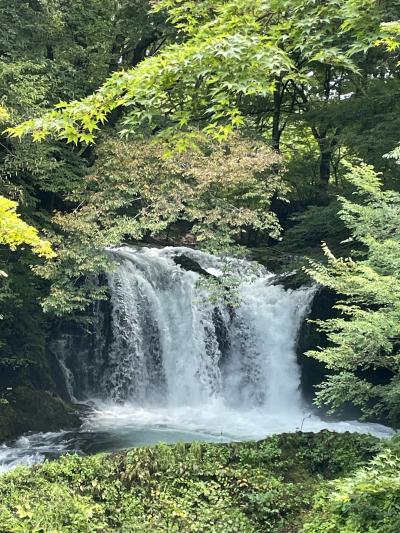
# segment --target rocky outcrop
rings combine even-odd
[[[191,271],[199,274],[205,277],[213,277],[213,275],[207,271],[203,268],[202,268],[200,264],[186,255],[182,254],[177,256],[173,257],[174,262],[178,265],[183,269],[187,271]]]
[[[326,288],[320,288],[314,298],[308,318],[303,324],[299,333],[298,343],[297,347],[298,359],[301,370],[301,389],[305,398],[309,401],[313,400],[315,396],[316,386],[322,382],[327,373],[325,365],[319,361],[311,357],[305,355],[307,351],[328,345],[325,333],[318,330],[315,320],[323,320],[333,317],[337,315],[337,311],[333,308],[337,299],[337,295],[332,291]]]
[[[80,426],[80,417],[74,408],[65,402],[55,393],[41,390],[36,390],[27,386],[20,386],[15,389],[6,393],[0,401],[0,442],[15,437],[28,431],[56,431],[62,429],[68,429]]]

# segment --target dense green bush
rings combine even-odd
[[[336,434],[325,431],[318,434],[301,433],[275,436],[259,442],[224,444],[192,443],[139,448],[110,455],[103,454],[90,457],[65,456],[58,460],[31,469],[21,468],[0,477],[0,529],[2,533],[33,532],[140,532],[144,531],[245,533],[300,531],[306,516],[311,531],[324,531],[315,525],[322,515],[321,504],[330,505],[331,491],[336,488],[326,479],[348,474],[360,465],[365,465],[382,445],[373,437],[348,434]],[[313,498],[316,498],[316,519],[311,510]],[[343,488],[351,481],[343,480]]]
[[[313,510],[310,521],[305,523],[303,531],[309,533],[362,533],[369,532],[396,533],[400,532],[400,458],[391,451],[387,450],[378,455],[368,466],[361,469],[350,477],[333,481],[326,487],[317,493]]]

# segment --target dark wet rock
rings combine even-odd
[[[215,277],[203,268],[202,268],[200,264],[194,260],[184,254],[173,257],[174,262],[178,265],[183,269],[187,271],[191,271],[199,274],[205,277]]]
[[[327,373],[325,365],[316,359],[305,355],[307,351],[327,346],[327,341],[326,334],[318,329],[315,320],[323,320],[337,316],[338,312],[334,308],[337,298],[335,292],[329,289],[321,287],[316,294],[312,303],[309,316],[300,329],[297,348],[298,358],[301,370],[301,389],[305,398],[311,402],[315,396],[316,388],[324,379]]]
[[[11,391],[7,391],[0,403],[0,441],[6,440],[15,437],[28,431],[36,431],[40,432],[57,431],[61,429],[71,429],[79,426],[81,422],[80,418],[75,408],[65,402],[56,393],[40,390],[36,390],[27,386],[20,386]]]
[[[310,278],[306,277],[302,270],[294,270],[296,271],[287,272],[276,275],[273,280],[273,284],[277,285],[281,285],[287,290],[295,290],[305,286],[311,286]]]

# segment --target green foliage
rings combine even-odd
[[[240,232],[253,228],[277,237],[280,230],[278,219],[271,209],[272,198],[283,198],[288,189],[282,181],[280,157],[257,139],[236,137],[223,144],[206,142],[198,135],[198,147],[175,156],[165,157],[166,144],[153,144],[145,141],[127,142],[112,138],[105,140],[98,148],[98,160],[85,180],[67,197],[79,207],[68,213],[56,213],[53,218],[55,231],[52,240],[57,249],[58,257],[54,262],[35,268],[36,272],[51,282],[51,293],[45,303],[46,309],[61,315],[86,309],[92,301],[105,296],[105,288],[97,283],[97,277],[111,267],[106,249],[127,239],[139,240],[145,236],[161,237],[175,222],[185,222],[191,228],[184,237],[186,242],[195,243],[221,253],[232,245]],[[229,273],[223,280],[228,282]]]
[[[309,81],[310,71],[317,77],[322,66],[349,72],[359,71],[353,56],[367,51],[381,34],[380,27],[382,12],[375,2],[340,1],[324,2],[281,0],[266,4],[260,0],[250,4],[242,0],[232,0],[228,2],[177,2],[169,0],[157,3],[157,10],[167,9],[171,20],[182,36],[182,41],[167,46],[159,54],[144,61],[132,70],[116,72],[98,91],[84,100],[61,104],[42,118],[30,120],[10,130],[10,134],[19,137],[30,132],[37,141],[53,135],[71,142],[93,143],[95,132],[113,110],[122,106],[129,109],[124,119],[124,134],[146,127],[161,126],[166,137],[176,136],[177,150],[184,148],[190,140],[190,135],[183,138],[179,135],[199,126],[217,139],[224,139],[245,122],[241,101],[251,97],[265,98],[274,95],[278,83],[285,85],[290,83],[306,105],[315,91]]]
[[[387,450],[380,454],[365,467],[359,470],[351,477],[334,481],[316,495],[310,521],[306,522],[302,530],[305,533],[322,533],[326,532],[339,533],[362,533],[367,532],[398,533],[400,526],[400,457]]]
[[[356,96],[343,102],[336,111],[343,113],[342,126],[343,130],[342,137],[342,143],[353,153],[365,162],[374,166],[376,170],[383,173],[386,187],[390,186],[398,191],[399,170],[393,159],[381,157],[392,150],[397,145],[399,138],[398,132],[400,127],[399,120],[400,111],[398,99],[396,98],[399,88],[399,80],[396,74],[392,79],[388,79],[383,83],[374,76],[369,76]],[[377,73],[387,68],[387,62],[381,59],[382,63],[378,62],[376,68]],[[394,73],[398,70],[393,66]],[[371,70],[370,65],[365,68]]]
[[[43,113],[44,109],[68,98],[82,98],[96,89],[119,64],[130,66],[155,50],[164,38],[163,33],[166,28],[163,15],[149,16],[149,5],[147,1],[83,0],[72,1],[66,0],[0,0],[0,130]],[[31,383],[38,387],[53,388],[46,349],[49,321],[38,303],[48,294],[48,283],[39,279],[31,270],[41,262],[32,252],[28,240],[38,251],[52,254],[47,241],[41,242],[35,228],[44,228],[44,235],[51,231],[51,215],[54,210],[69,212],[77,206],[68,200],[73,191],[81,187],[88,165],[95,157],[93,151],[68,146],[61,142],[34,143],[29,139],[15,141],[1,133],[0,138],[0,194],[11,207],[3,210],[2,219],[8,226],[2,225],[0,243],[0,348],[1,386]],[[19,250],[11,254],[6,242],[11,240]],[[15,214],[15,202],[21,216]]]
[[[170,532],[211,531],[224,533],[298,531],[316,490],[327,476],[349,474],[358,464],[364,464],[375,452],[378,442],[371,437],[323,432],[319,434],[298,434],[275,436],[257,443],[215,444],[202,443],[167,445],[136,449],[112,455],[99,455],[86,458],[68,456],[33,469],[22,468],[0,478],[0,520],[5,533],[20,531],[83,531],[166,531]]]
[[[13,84],[15,92],[7,94],[7,111],[13,120],[8,132],[18,138],[31,132],[34,140],[47,140],[43,145],[7,139],[12,152],[4,154],[4,188],[34,207],[38,196],[50,195],[51,211],[57,203],[57,212],[49,224],[59,258],[55,263],[34,269],[52,284],[50,297],[45,300],[45,309],[60,315],[84,311],[93,299],[106,298],[105,288],[97,284],[97,276],[110,267],[105,248],[121,241],[159,235],[178,221],[192,225],[187,241],[220,250],[238,240],[241,232],[254,231],[265,237],[278,238],[279,223],[271,208],[272,202],[287,195],[288,187],[278,174],[244,176],[234,158],[249,162],[254,147],[231,141],[229,164],[224,143],[236,129],[272,129],[272,146],[279,151],[279,138],[285,129],[290,143],[283,149],[290,175],[288,179],[296,197],[312,197],[320,179],[329,180],[329,168],[335,163],[337,186],[340,172],[340,155],[333,157],[340,129],[352,130],[340,117],[349,92],[354,112],[367,83],[361,82],[360,73],[377,72],[389,54],[382,51],[378,58],[365,59],[385,31],[381,25],[383,15],[390,21],[395,10],[389,0],[383,7],[372,1],[337,0],[333,2],[277,0],[270,3],[233,0],[227,2],[157,1],[150,16],[148,2],[77,2],[71,10],[60,0],[53,5],[29,6],[30,21],[11,4],[6,11],[6,21],[19,24],[14,41],[25,50],[17,58],[9,41],[4,42],[3,87]],[[108,119],[124,134],[135,133],[145,137],[130,143],[107,141],[96,151],[97,163],[86,180],[82,180],[85,163],[79,156],[83,153],[93,156],[92,144],[101,125]],[[47,31],[48,38],[27,49],[31,26]],[[364,152],[358,133],[353,131],[352,143],[352,151]],[[83,99],[110,72],[114,72],[98,91]],[[52,142],[52,137],[78,145],[68,151],[63,144]],[[204,149],[204,133],[213,139],[211,148]],[[43,116],[42,109],[60,99],[53,110]],[[325,172],[317,163],[326,155]],[[391,124],[393,117],[385,115],[383,124]],[[60,72],[74,73],[65,80]],[[72,28],[70,42],[65,33]],[[158,145],[149,144],[157,136]],[[216,174],[217,164],[224,171]]]
[[[40,238],[37,230],[24,222],[16,212],[17,203],[0,196],[0,243],[8,246],[14,251],[19,245],[26,244],[31,246],[34,252],[41,257],[51,258],[56,256],[55,252],[51,249],[50,243]]]
[[[399,403],[399,353],[398,348],[400,308],[400,239],[399,235],[400,219],[400,194],[390,190],[384,191],[379,177],[369,165],[351,168],[347,178],[355,187],[355,199],[341,198],[342,207],[340,217],[350,232],[352,238],[362,246],[363,253],[359,252],[353,258],[336,258],[326,245],[324,249],[327,259],[326,265],[313,262],[308,272],[315,281],[333,289],[341,296],[337,308],[343,316],[318,323],[320,327],[327,334],[330,345],[309,354],[322,361],[334,372],[321,386],[317,396],[318,403],[326,403],[336,410],[347,402],[352,402],[361,408],[366,416],[372,414],[389,417],[393,423],[398,423]],[[385,371],[394,377],[389,382],[382,382],[367,373],[371,371]]]

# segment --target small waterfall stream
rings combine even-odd
[[[0,471],[21,462],[32,463],[67,450],[76,450],[86,453],[152,443],[198,440],[221,441],[261,438],[269,434],[300,429],[314,432],[327,427],[340,431],[356,431],[387,435],[391,430],[378,425],[355,422],[328,423],[315,416],[303,402],[300,390],[300,370],[297,362],[296,345],[299,329],[308,312],[315,290],[309,287],[289,291],[275,282],[275,277],[259,265],[237,259],[222,260],[202,252],[186,248],[135,248],[126,246],[109,250],[119,266],[107,276],[111,302],[107,314],[97,305],[95,330],[87,340],[64,335],[53,345],[71,399],[90,403],[93,408],[79,432],[39,434],[20,438],[13,447],[0,447]],[[219,289],[223,288],[223,272],[228,260],[231,273],[238,279],[239,307],[213,302],[198,273],[183,269],[174,259],[182,255],[216,278],[220,277]]]

